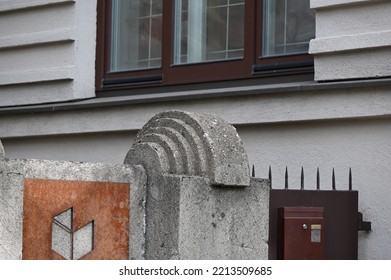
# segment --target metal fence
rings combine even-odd
[[[331,185],[328,189],[321,189],[320,176],[319,168],[317,168],[316,175],[316,189],[307,189],[305,185],[305,176],[304,167],[301,168],[300,181],[300,185],[293,189],[289,187],[289,172],[287,166],[285,170],[284,180],[284,185],[274,187],[272,169],[273,168],[269,167],[268,176],[270,183],[269,218],[269,259],[281,259],[279,252],[282,245],[278,236],[281,236],[280,218],[278,214],[279,210],[285,207],[322,207],[324,210],[324,218],[325,224],[323,237],[324,239],[324,259],[357,259],[358,255],[358,230],[370,232],[372,223],[363,221],[362,215],[358,210],[358,191],[353,189],[352,169],[349,167],[348,176],[348,185],[346,189],[337,189],[335,172],[332,168]],[[256,177],[254,165],[252,171],[252,176]]]

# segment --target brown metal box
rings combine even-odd
[[[324,236],[325,224],[323,215],[324,211],[324,207],[282,207],[278,209],[278,242],[277,247],[278,255],[278,259],[302,260],[317,259],[324,259]]]

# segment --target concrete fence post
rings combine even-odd
[[[136,259],[144,259],[145,233],[145,196],[146,176],[144,170],[141,166],[116,165],[99,163],[87,163],[67,162],[27,159],[11,159],[5,158],[1,144],[0,148],[0,259]]]
[[[247,155],[242,143],[234,127],[213,115],[175,111],[167,111],[154,116],[139,132],[133,145],[125,159],[126,164],[144,166],[147,175],[146,228],[146,248],[145,255],[147,259],[267,259],[268,213],[269,189],[267,180],[251,179]]]

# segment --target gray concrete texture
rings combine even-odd
[[[209,178],[212,185],[243,186],[249,186],[249,166],[246,152],[235,128],[222,119],[210,114],[193,113],[181,111],[166,111],[155,116],[142,128],[135,139],[135,143],[126,157],[125,163],[149,165],[162,174],[168,174],[198,176]]]
[[[4,153],[4,149],[2,144],[0,140],[0,162],[2,159],[3,161],[5,157]]]
[[[146,244],[145,259],[268,259],[268,249],[267,242],[268,238],[269,202],[269,185],[267,180],[257,179],[252,179],[249,187],[214,187],[208,178],[192,176],[167,175],[159,177],[159,181],[148,178],[148,189],[151,182],[159,184],[160,188],[156,188],[154,193],[147,193]]]
[[[166,111],[153,117],[138,134],[122,165],[114,165],[98,163],[83,163],[40,160],[14,159],[5,159],[3,149],[0,144],[0,259],[22,259],[23,183],[25,178],[38,179],[114,182],[129,182],[131,187],[130,202],[129,259],[267,259],[269,186],[267,180],[250,178],[249,165],[246,152],[235,128],[215,115],[177,111]],[[73,237],[77,242],[74,252],[79,257],[91,250],[92,227],[86,227],[80,234]],[[66,259],[69,255],[70,239],[58,228],[54,229],[56,237],[51,247],[61,252]],[[65,218],[60,215],[58,219]]]
[[[129,227],[129,259],[143,259],[144,255],[145,193],[146,178],[143,168],[139,166],[115,165],[96,163],[81,163],[38,160],[14,159],[5,159],[0,161],[0,259],[22,259],[23,225],[23,200],[24,178],[62,180],[88,181],[107,182],[130,183],[131,188],[130,195],[129,216],[130,220]],[[76,248],[81,255],[85,250],[81,244],[80,250]],[[66,243],[58,246],[66,247]],[[88,243],[87,246],[92,247]]]
[[[268,217],[269,190],[267,180],[250,180],[249,166],[246,152],[234,127],[213,115],[178,111],[167,111],[157,115],[150,120],[137,135],[135,142],[125,158],[125,164],[139,164],[144,167],[148,177],[146,209],[146,242],[145,255],[147,259],[267,259]]]
[[[77,260],[89,253],[93,250],[94,246],[94,222],[92,221],[87,224],[81,228],[73,232],[73,209],[71,208],[54,217],[52,223],[52,250],[64,257],[66,259],[71,260],[69,259]]]
[[[66,259],[72,259],[73,233],[72,234],[73,227],[73,212],[72,208],[71,208],[56,216],[52,218],[52,250],[64,257]]]
[[[180,187],[179,235],[178,248],[179,259],[220,259],[268,259],[268,248],[267,244],[268,238],[269,202],[269,189],[268,180],[252,179],[249,187],[240,189],[236,188],[226,188],[206,187],[207,183],[204,179],[183,178]]]

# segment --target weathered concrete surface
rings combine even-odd
[[[71,250],[72,250],[72,245],[73,237],[71,232],[73,227],[72,223],[73,217],[73,212],[72,208],[71,208],[52,218],[52,230],[51,235],[52,239],[51,244],[51,250],[52,250],[66,259],[70,259],[73,258]]]
[[[160,188],[156,188],[153,193],[147,192],[147,204],[146,249],[145,253],[146,259],[268,259],[268,247],[267,242],[268,236],[269,206],[269,185],[267,180],[253,179],[249,187],[212,187],[209,179],[201,177],[189,176],[166,175],[160,177],[159,181],[154,183],[159,184]]]
[[[0,162],[2,159],[3,161],[5,157],[4,153],[4,149],[2,144],[0,140]]]
[[[249,166],[246,152],[234,127],[222,120],[211,115],[172,111],[155,115],[138,135],[135,143],[126,156],[124,165],[113,165],[94,163],[79,163],[37,160],[21,160],[5,159],[1,161],[1,210],[0,221],[4,229],[0,236],[3,244],[0,251],[0,258],[16,259],[25,258],[22,254],[25,239],[22,221],[26,219],[25,209],[36,209],[34,205],[29,208],[27,200],[32,198],[26,195],[26,187],[29,183],[38,181],[38,188],[49,182],[48,189],[38,191],[50,200],[49,189],[54,189],[57,183],[79,186],[91,183],[130,183],[129,221],[129,259],[267,259],[268,215],[269,189],[267,180],[250,178]],[[77,192],[68,189],[67,197],[73,202],[62,205],[46,218],[50,224],[55,217],[71,207],[77,207]],[[65,248],[70,246],[68,236],[62,239],[60,235],[54,246],[63,257],[74,258]],[[91,250],[90,241],[73,248],[77,258]],[[88,204],[107,199],[106,195],[95,196],[87,191]],[[71,232],[75,233],[88,223],[88,216],[83,213],[79,217],[85,215],[84,220],[77,225],[72,225]],[[28,232],[31,243],[34,238],[44,238],[38,229],[35,233]],[[56,203],[37,199],[36,203],[56,207]],[[47,235],[45,240],[49,240],[54,231],[46,226]],[[92,234],[82,232],[81,237],[87,240]],[[47,250],[52,253],[53,246]],[[41,207],[45,212],[47,207]]]
[[[181,176],[169,175],[158,177],[159,179],[148,177],[148,187],[151,186],[151,178],[152,180],[152,185],[158,184],[159,187],[155,187],[153,192],[147,191],[146,216],[146,232],[145,239],[146,243],[145,250],[145,258],[158,260],[161,259],[179,259],[178,250],[178,244],[180,205],[179,206],[180,196],[180,188]]]
[[[247,156],[246,152],[235,128],[222,119],[210,114],[191,113],[182,111],[166,111],[155,116],[149,121],[138,134],[133,145],[125,159],[125,163],[132,164],[140,164],[151,167],[146,170],[153,169],[160,174],[165,174],[199,176],[209,178],[212,185],[243,186],[249,186],[250,180],[250,174]]]
[[[23,211],[22,213],[23,205],[23,164],[19,161],[0,160],[0,259],[21,259],[22,255],[22,231]]]
[[[148,177],[146,211],[146,246],[145,255],[147,259],[267,259],[268,215],[268,207],[269,195],[266,181],[254,181],[250,184],[249,167],[246,152],[235,129],[226,122],[212,115],[174,111],[169,111],[157,115],[150,120],[138,134],[135,142],[125,159],[125,164],[141,164],[145,169]]]
[[[144,236],[145,214],[145,192],[146,178],[143,168],[139,166],[115,165],[95,163],[79,163],[38,160],[4,159],[0,163],[0,259],[22,259],[23,231],[23,202],[24,178],[37,179],[96,182],[109,182],[126,183],[130,184],[129,221],[129,259],[144,259]]]
[[[207,182],[202,178],[195,179],[183,177],[181,183],[180,202],[178,254],[178,259],[268,259],[268,247],[269,193],[268,180],[252,179],[250,187],[241,189],[235,188],[206,188]]]

